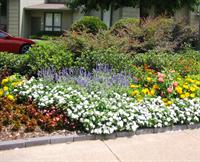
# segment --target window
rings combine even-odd
[[[61,31],[61,20],[62,18],[61,13],[45,13],[45,31]]]

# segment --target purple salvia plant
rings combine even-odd
[[[38,73],[38,77],[49,81],[62,82],[72,82],[84,87],[88,87],[92,85],[98,84],[102,84],[108,87],[113,86],[127,87],[130,85],[131,75],[124,72],[117,73],[113,72],[112,68],[110,66],[106,65],[99,64],[91,71],[93,72],[88,72],[83,68],[65,68],[57,72],[56,71],[53,67],[52,67],[45,69],[41,69]]]

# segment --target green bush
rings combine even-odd
[[[28,53],[29,57],[29,63],[28,65],[30,69],[29,74],[36,74],[38,70],[39,70],[42,68],[54,67],[55,69],[59,70],[65,67],[71,67],[73,63],[73,56],[71,52],[67,51],[65,46],[60,43],[54,42],[41,42],[32,47]]]
[[[121,36],[125,34],[130,34],[130,33],[135,35],[135,37],[141,36],[142,35],[142,31],[140,27],[140,19],[134,18],[123,18],[125,19],[121,19],[114,24],[111,29],[111,33],[116,34],[114,35],[119,35]]]
[[[144,65],[148,65],[149,67],[158,71],[161,71],[166,69],[170,70],[174,70],[178,72],[183,76],[185,76],[189,74],[193,75],[196,74],[200,74],[200,52],[191,50],[187,50],[180,53],[158,53],[154,51],[151,51],[147,53],[138,55],[134,57],[133,62],[134,65],[144,68]]]
[[[19,73],[23,75],[26,74],[27,71],[25,70],[29,67],[27,67],[28,61],[28,56],[27,54],[21,55],[17,54],[5,53],[1,52],[0,55],[0,70],[4,70],[2,69],[6,68],[12,73]]]
[[[125,55],[124,53],[119,52],[116,48],[112,47],[107,49],[92,50],[94,51],[87,50],[83,52],[80,58],[78,58],[77,65],[77,66],[82,67],[83,67],[88,70],[91,70],[96,67],[97,64],[103,64],[111,66],[114,71],[119,72],[121,71],[132,72],[135,74],[140,72],[140,69],[134,67],[132,63],[133,62],[132,58],[133,57],[129,55]]]
[[[170,18],[165,18],[159,17],[157,18],[152,20],[150,19],[151,20],[146,20],[143,24],[143,28],[145,36],[148,39],[152,39],[155,35],[160,34],[162,34],[162,36],[169,36],[170,33],[174,30],[176,23],[174,19]]]
[[[86,30],[88,33],[92,33],[95,34],[99,32],[101,30],[106,30],[107,28],[106,24],[97,17],[91,16],[85,16],[73,24],[71,29],[74,31],[78,32]]]
[[[124,48],[123,46],[124,53],[144,53],[149,51],[154,50],[158,52],[176,52],[184,49],[188,47],[195,47],[197,41],[198,35],[197,29],[191,25],[187,25],[184,21],[176,21],[171,18],[159,17],[154,19],[148,19],[140,23],[137,19],[121,19],[112,27],[110,31],[113,36],[117,37],[110,40],[113,44],[118,43],[116,40],[120,39],[124,44]]]
[[[143,28],[145,40],[151,47],[151,49],[153,49],[159,52],[174,52],[182,50],[189,46],[193,46],[194,47],[197,40],[197,29],[192,26],[186,24],[185,22],[181,21],[177,21],[174,19],[159,17],[158,18],[151,20],[146,21],[143,26]]]

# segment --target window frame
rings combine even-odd
[[[44,31],[49,32],[61,32],[62,30],[62,19],[63,13],[61,12],[45,12],[44,15]],[[52,26],[46,25],[46,15],[48,14],[52,14]],[[54,20],[55,15],[54,17],[55,14],[60,14],[60,23],[61,21],[60,26],[55,26],[55,18]],[[53,29],[51,31],[47,31],[46,28],[46,27],[50,27]],[[54,29],[57,28],[57,29],[60,28],[60,30],[58,31]]]

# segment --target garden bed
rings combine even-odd
[[[138,133],[141,129],[158,130],[167,127],[172,127],[178,125],[193,125],[200,122],[200,52],[192,49],[185,49],[185,47],[193,47],[196,37],[190,29],[173,22],[173,19],[157,19],[151,23],[143,24],[142,28],[136,23],[140,21],[127,21],[132,24],[124,27],[123,22],[108,31],[97,30],[97,33],[89,33],[85,31],[78,32],[74,31],[66,33],[68,37],[59,38],[54,41],[41,42],[32,47],[28,53],[24,55],[14,55],[5,53],[1,53],[0,62],[0,79],[1,83],[0,88],[0,129],[3,140],[19,138],[24,138],[36,136],[47,136],[63,134],[69,135],[78,132],[89,134],[111,136],[117,132],[134,132]],[[164,42],[160,42],[161,38],[159,33],[163,33]],[[133,30],[137,29],[139,35]],[[177,53],[173,53],[178,50],[182,50]],[[158,27],[159,22],[163,23]],[[154,30],[150,30],[153,26]]]

